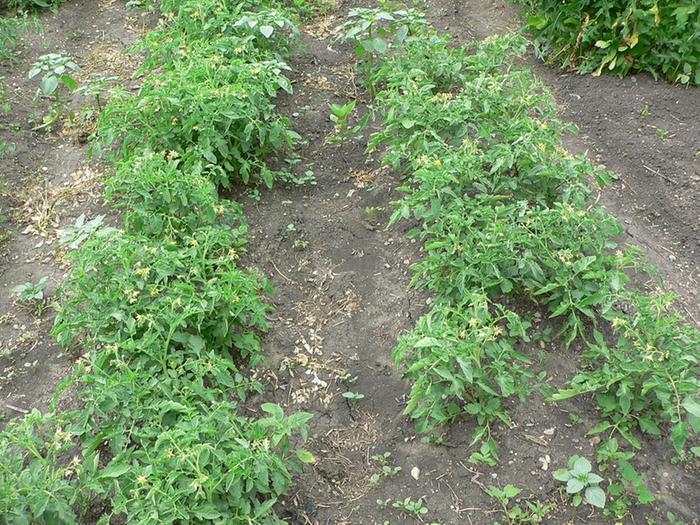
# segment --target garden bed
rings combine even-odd
[[[380,164],[384,149],[367,156],[365,149],[369,134],[382,128],[380,120],[344,141],[330,140],[336,133],[328,107],[356,100],[354,124],[372,102],[350,46],[338,43],[332,31],[359,2],[346,2],[305,26],[302,36],[303,47],[289,58],[293,95],[280,94],[275,103],[305,142],[292,154],[300,159],[291,167],[297,182],[252,190],[235,185],[221,193],[242,203],[250,228],[243,265],[259,268],[274,286],[268,333],[262,337],[263,354],[270,361],[255,374],[266,386],[264,393],[252,397],[243,413],[258,417],[260,402],[278,403],[286,413],[311,412],[309,449],[317,461],[295,477],[291,491],[277,505],[277,514],[290,523],[355,524],[422,522],[447,524],[508,522],[488,488],[512,484],[523,490],[518,497],[549,506],[544,523],[615,523],[589,507],[572,508],[561,495],[561,484],[551,476],[575,454],[594,460],[598,439],[585,433],[601,421],[592,396],[582,396],[554,404],[535,391],[525,403],[506,400],[513,424],[493,427],[500,458],[496,465],[469,463],[474,421],[464,416],[449,426],[440,446],[422,442],[412,421],[403,415],[410,389],[390,356],[399,335],[409,332],[431,307],[431,293],[410,288],[411,266],[425,257],[420,242],[405,237],[416,221],[387,227],[402,176]],[[152,20],[126,10],[122,2],[74,2],[64,4],[56,15],[43,15],[44,34],[34,34],[19,63],[0,71],[13,87],[12,109],[3,122],[19,124],[19,134],[3,131],[3,141],[17,143],[16,153],[0,161],[10,189],[1,199],[12,237],[1,244],[0,279],[3,353],[2,411],[9,420],[35,408],[46,410],[56,385],[69,374],[76,356],[59,349],[49,334],[54,316],[49,308],[40,313],[15,303],[10,288],[49,275],[48,299],[62,282],[67,267],[56,253],[56,228],[67,228],[83,213],[90,219],[106,213],[105,224],[118,225],[119,214],[102,206],[102,176],[112,168],[85,160],[87,149],[80,136],[32,133],[27,117],[41,117],[41,109],[30,106],[36,85],[25,78],[27,69],[48,41],[48,48],[70,52],[79,64],[95,63],[95,71],[120,77],[119,83],[134,87],[142,80],[128,80],[136,58],[126,59],[122,52]],[[560,106],[561,117],[580,126],[583,137],[567,137],[566,146],[576,154],[586,149],[622,177],[596,200],[624,222],[626,241],[639,245],[672,290],[680,294],[680,309],[692,320],[698,319],[697,282],[700,235],[696,227],[698,110],[696,90],[673,86],[642,76],[619,79],[565,75],[524,58],[549,86]],[[633,506],[624,523],[668,523],[667,512],[690,524],[697,517],[698,459],[672,463],[675,452],[667,440],[644,438],[634,464],[658,499],[650,505]],[[452,33],[459,43],[518,28],[516,13],[506,2],[458,2],[437,0],[429,3],[429,16],[438,31]],[[566,348],[561,340],[538,342],[520,349],[530,358],[533,374],[545,369],[547,384],[563,388],[582,365],[580,342]],[[513,305],[535,317],[547,312],[516,300]],[[69,396],[62,408],[79,407],[80,400]]]

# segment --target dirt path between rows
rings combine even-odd
[[[264,195],[260,203],[245,207],[252,229],[249,260],[264,270],[275,286],[276,319],[264,343],[271,360],[269,397],[290,410],[313,411],[311,448],[319,462],[297,479],[296,491],[284,504],[284,516],[291,524],[373,524],[414,522],[415,517],[391,507],[395,500],[421,500],[429,511],[419,519],[426,523],[457,524],[491,524],[502,518],[496,502],[485,494],[486,486],[512,484],[524,489],[523,496],[556,503],[544,523],[611,523],[582,509],[576,514],[560,500],[559,490],[550,473],[575,453],[594,457],[594,443],[584,433],[597,422],[593,406],[583,399],[551,406],[535,393],[528,404],[513,409],[514,428],[498,430],[501,464],[493,468],[468,464],[472,422],[462,420],[451,426],[443,446],[426,445],[415,434],[413,424],[401,415],[408,391],[389,355],[398,335],[410,329],[427,307],[427,296],[407,288],[411,273],[407,268],[421,257],[419,247],[406,239],[404,227],[385,229],[399,176],[378,168],[378,159],[367,160],[363,151],[366,138],[341,145],[327,142],[333,131],[327,104],[356,99],[362,115],[369,99],[351,75],[352,54],[334,43],[330,32],[358,2],[344,2],[336,16],[315,24],[303,35],[307,50],[294,58],[295,95],[280,102],[283,111],[293,119],[295,128],[307,141],[297,175],[313,169],[318,185],[293,191],[280,187]],[[653,492],[662,495],[656,506],[638,509],[625,522],[643,522],[643,516],[665,516],[667,509],[688,520],[695,518],[692,501],[698,487],[696,474],[669,463],[673,453],[665,443],[648,441],[636,459]],[[490,12],[493,2],[431,2],[431,13],[439,28],[469,27],[471,37],[480,37],[509,27]],[[575,352],[553,344],[541,365],[552,372],[552,383],[561,384],[575,372]],[[396,475],[382,475],[383,466],[402,467]],[[358,402],[344,398],[344,391],[364,395]],[[572,425],[569,412],[583,417],[584,424]],[[497,25],[469,25],[475,17]],[[536,362],[538,348],[525,349]],[[444,17],[445,4],[458,9]],[[381,474],[379,483],[371,483],[372,474]],[[465,4],[480,4],[483,9],[475,11]],[[389,452],[385,463],[375,458]],[[459,14],[470,10],[469,21]],[[648,236],[649,247],[658,250]],[[545,461],[553,466],[543,471]],[[580,147],[579,138],[570,145]]]

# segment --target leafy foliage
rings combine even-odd
[[[12,10],[22,12],[33,11],[39,9],[49,8],[53,10],[57,9],[61,3],[61,0],[7,0],[7,7]]]
[[[73,457],[69,462],[61,461],[73,448],[73,434],[65,428],[70,422],[70,416],[44,416],[34,411],[22,419],[11,421],[0,435],[0,514],[2,523],[24,525],[35,523],[49,523],[78,524],[73,506],[80,493],[75,489],[76,469],[80,459]]]
[[[483,460],[496,461],[497,455],[491,435],[491,425],[498,419],[509,425],[510,421],[501,400],[516,394],[524,397],[526,381],[530,374],[516,363],[526,364],[529,360],[513,348],[517,337],[526,338],[527,323],[522,322],[517,315],[497,305],[491,305],[484,295],[466,296],[462,303],[435,306],[431,312],[420,318],[414,330],[409,334],[400,338],[398,346],[393,351],[397,364],[407,367],[404,377],[414,381],[405,413],[418,420],[417,432],[429,431],[454,419],[463,411],[475,417],[479,424],[474,436],[474,442],[484,441],[488,446],[480,451]]]
[[[188,523],[279,524],[273,509],[278,497],[290,488],[291,473],[315,458],[296,445],[306,439],[309,413],[286,415],[278,405],[261,403],[259,419],[241,415],[243,406],[263,389],[248,371],[262,361],[259,335],[267,329],[265,295],[271,291],[264,277],[238,266],[248,230],[239,205],[219,197],[216,186],[260,180],[271,186],[275,176],[264,157],[281,152],[298,139],[271,103],[280,90],[291,90],[281,58],[295,41],[293,25],[274,3],[183,0],[164,0],[161,4],[167,20],[145,42],[150,45],[158,38],[172,44],[162,46],[160,72],[150,75],[137,96],[120,91],[105,106],[97,129],[103,145],[115,146],[116,171],[106,182],[107,201],[124,211],[124,230],[105,225],[102,215],[89,220],[82,215],[62,239],[72,268],[57,295],[60,300],[53,333],[62,346],[86,352],[68,385],[78,388],[83,407],[73,414],[41,416],[34,414],[0,434],[0,510],[11,523],[78,523],[89,508],[104,508],[99,525],[126,520],[141,524]],[[43,75],[42,93],[55,96],[72,66],[64,57],[46,56],[32,72]],[[150,57],[144,68],[154,67]]]
[[[684,0],[673,2],[659,2],[655,0],[641,0],[630,2],[619,0],[581,0],[565,2],[554,0],[521,0],[528,12],[528,29],[534,33],[538,51],[552,61],[562,62],[564,66],[577,69],[582,73],[592,73],[599,76],[604,70],[620,75],[636,71],[648,71],[656,76],[660,74],[672,81],[687,84],[700,84],[700,6],[692,0]]]
[[[38,26],[38,22],[32,21],[26,17],[12,17],[0,16],[0,62],[13,62],[16,58],[16,54],[21,46],[20,36],[25,33],[34,25]]]
[[[400,46],[413,35],[422,31],[428,25],[424,14],[414,9],[393,10],[370,8],[353,8],[348,14],[348,21],[336,28],[340,42],[352,41],[355,45],[355,51],[358,57],[381,55],[389,51],[392,46]]]
[[[234,228],[240,238],[237,242],[243,244],[242,236],[247,230],[241,208],[234,202],[220,199],[215,185],[205,177],[189,172],[184,177],[177,156],[172,154],[158,154],[148,151],[138,155],[131,156],[119,163],[115,174],[106,181],[106,199],[118,208],[125,209],[125,226],[128,231],[139,232],[148,236],[174,239],[185,233],[191,233],[198,229],[224,224]],[[138,179],[132,176],[138,172]]]
[[[36,96],[43,96],[47,97],[54,96],[58,98],[59,94],[59,87],[62,85],[71,91],[75,91],[79,85],[71,73],[79,71],[79,66],[75,63],[71,57],[62,54],[50,53],[52,54],[42,55],[37,62],[33,64],[32,68],[28,74],[29,79],[41,75],[40,84]]]
[[[690,433],[700,431],[700,381],[698,377],[699,367],[700,333],[685,323],[683,319],[672,311],[673,296],[666,294],[647,295],[635,294],[630,298],[636,310],[630,317],[617,312],[610,312],[611,325],[616,335],[616,343],[609,345],[600,333],[596,333],[596,343],[590,346],[585,356],[590,359],[591,368],[576,375],[571,382],[571,387],[552,396],[555,401],[586,392],[595,392],[599,407],[607,420],[593,429],[591,434],[608,431],[618,432],[635,447],[641,446],[631,431],[637,429],[657,437],[663,433],[658,423],[665,420],[671,424],[671,441],[679,454],[683,451]]]
[[[207,176],[217,184],[227,186],[232,176],[246,184],[252,179],[259,179],[271,186],[276,175],[262,158],[295,143],[299,136],[287,128],[286,121],[275,111],[272,99],[280,89],[291,90],[289,82],[281,73],[287,66],[276,61],[252,62],[239,58],[226,61],[220,56],[192,53],[192,61],[178,61],[160,75],[149,76],[136,96],[119,90],[100,117],[98,131],[106,145],[118,143],[121,157],[143,144],[156,151],[171,151],[181,157],[182,166],[194,174]]]
[[[476,442],[483,441],[470,460],[494,463],[497,458],[491,427],[498,420],[508,425],[503,399],[526,393],[527,361],[513,348],[528,341],[529,324],[504,305],[512,296],[538,305],[559,321],[559,333],[568,345],[579,339],[592,344],[585,356],[594,370],[577,375],[570,395],[596,390],[607,403],[603,414],[613,419],[607,425],[629,437],[635,421],[651,421],[671,423],[671,439],[680,451],[695,423],[698,350],[695,335],[670,314],[670,307],[651,315],[648,295],[629,293],[629,270],[646,271],[646,265],[635,248],[620,249],[615,240],[622,231],[618,222],[592,202],[591,180],[604,187],[613,178],[603,169],[594,167],[585,157],[571,157],[563,147],[563,132],[570,129],[557,119],[555,105],[546,88],[527,70],[514,65],[514,59],[525,51],[524,39],[512,35],[492,37],[473,47],[457,48],[425,27],[383,53],[380,60],[361,55],[373,67],[364,69],[383,127],[371,136],[369,150],[383,148],[385,162],[408,175],[390,222],[413,220],[420,225],[408,234],[423,241],[425,258],[415,265],[413,283],[433,291],[435,308],[418,321],[415,331],[401,339],[393,355],[413,384],[406,413],[417,419],[419,432],[433,432],[465,411],[477,417]],[[604,351],[598,330],[609,322],[636,326],[609,352]],[[655,373],[638,349],[650,344],[664,356]],[[354,21],[345,25],[346,39],[361,41],[369,30],[357,31]],[[482,325],[501,332],[495,340],[483,339]],[[621,307],[628,301],[639,312],[635,318],[625,314]],[[475,300],[486,305],[486,318],[475,315]],[[657,399],[648,395],[664,380]]]
[[[27,282],[13,287],[11,291],[13,295],[15,295],[19,301],[25,303],[43,300],[48,278],[43,276],[37,283]]]

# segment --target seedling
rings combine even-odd
[[[398,466],[393,466],[383,465],[382,470],[383,474],[387,477],[395,477],[402,471],[402,467]]]
[[[33,129],[50,128],[61,116],[65,102],[61,96],[61,87],[65,87],[70,93],[78,89],[78,82],[72,75],[80,69],[73,59],[67,55],[51,53],[40,57],[28,74],[29,79],[41,76],[40,83],[35,96],[35,101],[42,97],[53,98],[54,102],[51,106],[48,114],[44,116],[43,124]]]
[[[349,118],[356,106],[356,101],[354,99],[348,103],[343,105],[339,104],[329,104],[329,108],[331,112],[330,119],[336,126],[336,132],[341,133],[347,128]]]
[[[356,8],[350,11],[347,18],[351,19],[334,30],[341,36],[337,37],[341,42],[354,41],[356,55],[361,58],[370,57],[375,58],[388,52],[390,47],[402,44],[413,35],[421,32],[428,25],[424,14],[414,9],[403,9],[392,11],[384,9]]]
[[[363,394],[350,391],[345,391],[347,392],[342,393],[342,396],[352,402],[357,402],[361,400],[365,397]]]
[[[67,55],[51,53],[40,57],[34,64],[28,75],[30,79],[41,75],[40,85],[36,93],[36,98],[41,96],[48,97],[54,96],[59,101],[60,88],[63,84],[70,92],[75,91],[78,87],[78,82],[71,74],[80,71],[79,66]]]
[[[570,413],[569,414],[569,419],[571,423],[571,425],[579,425],[583,423],[585,421],[577,414],[572,412]]]
[[[580,506],[584,501],[593,506],[601,509],[605,507],[606,495],[604,490],[598,486],[603,479],[602,477],[592,472],[592,464],[585,458],[575,455],[569,459],[569,469],[559,469],[553,473],[554,478],[559,481],[566,483],[566,493],[574,496],[572,502],[575,507]]]
[[[487,493],[498,501],[507,520],[509,525],[526,524],[539,524],[549,511],[553,509],[555,505],[550,503],[546,504],[539,501],[525,501],[518,505],[512,505],[512,502],[523,490],[509,484],[502,489],[495,486],[488,486]],[[493,525],[500,525],[498,522]]]
[[[95,101],[96,106],[98,111],[101,111],[103,107],[102,95],[109,87],[113,83],[118,80],[117,77],[109,76],[111,77],[100,77],[90,80],[85,84],[77,89],[77,92],[92,97]]]
[[[658,129],[657,127],[657,133],[659,137],[661,140],[665,140],[668,136],[668,130],[664,128],[659,127]]]
[[[35,307],[37,315],[41,315],[45,305],[44,301],[45,297],[44,292],[47,285],[48,277],[44,276],[37,283],[27,282],[14,287],[11,291],[17,298],[20,303],[33,305]]]
[[[309,245],[309,241],[305,239],[297,239],[293,242],[293,246],[295,250],[301,251],[305,250],[308,246]]]
[[[391,504],[393,507],[408,513],[415,515],[416,517],[427,514],[429,510],[423,502],[422,498],[417,500],[413,500],[409,496],[403,500],[398,500]]]
[[[641,112],[641,116],[646,117],[652,116],[651,115],[651,113],[647,104],[645,104]]]
[[[391,456],[391,452],[384,452],[386,453],[371,456],[370,459],[373,461],[378,462],[382,464],[386,463]]]
[[[652,493],[648,490],[644,477],[638,473],[630,461],[636,453],[619,449],[617,439],[613,437],[602,442],[597,450],[597,458],[601,473],[614,470],[618,473],[616,477],[609,476],[609,484],[607,488],[607,493],[610,497],[605,510],[606,514],[620,519],[627,514],[632,503],[631,497],[635,497],[638,503],[642,505],[652,503],[655,499]]]
[[[383,212],[386,209],[383,207],[369,206],[364,208],[364,211],[365,215],[370,222],[374,222],[376,219],[378,214]]]
[[[318,183],[315,177],[315,173],[311,170],[307,170],[303,176],[297,177],[291,176],[290,181],[297,186],[314,186]]]
[[[67,244],[69,249],[72,250],[79,248],[82,243],[94,235],[102,237],[107,237],[117,230],[113,228],[104,226],[104,215],[99,215],[92,219],[86,222],[86,214],[81,214],[76,220],[74,226],[65,228],[63,236],[59,239],[59,243],[63,244]]]
[[[11,291],[21,303],[30,303],[44,300],[44,291],[47,285],[48,277],[43,277],[36,283],[27,282],[23,284],[14,287]]]
[[[387,464],[388,461],[391,456],[391,453],[387,451],[386,453],[371,456],[370,459],[375,462],[382,464],[382,473],[374,473],[370,478],[370,483],[373,485],[377,485],[383,477],[396,477],[403,469],[399,466],[391,466]]]

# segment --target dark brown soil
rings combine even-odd
[[[294,187],[280,185],[256,199],[243,198],[251,228],[247,264],[260,268],[274,283],[275,318],[263,344],[269,357],[267,399],[282,404],[287,412],[303,410],[313,413],[310,447],[318,462],[297,477],[294,492],[279,505],[279,514],[293,524],[371,524],[424,522],[448,525],[505,523],[497,503],[484,492],[487,486],[513,484],[523,489],[522,497],[554,504],[544,523],[614,523],[581,507],[576,513],[563,499],[551,473],[575,453],[594,458],[594,444],[585,434],[598,420],[591,400],[579,399],[553,405],[534,393],[527,403],[512,406],[513,427],[496,429],[501,461],[495,469],[468,463],[473,423],[465,419],[452,425],[441,447],[423,443],[402,413],[408,388],[389,356],[398,335],[410,329],[428,306],[428,295],[408,288],[411,264],[421,258],[420,246],[406,239],[406,224],[386,229],[399,178],[364,153],[367,135],[337,144],[327,139],[334,133],[327,105],[356,99],[360,113],[366,111],[368,98],[353,77],[351,52],[332,43],[331,31],[358,2],[344,1],[334,16],[313,23],[304,33],[306,50],[293,58],[295,94],[278,102],[307,143],[299,152],[298,176],[312,169],[317,185]],[[548,83],[562,108],[562,117],[579,125],[584,135],[569,139],[571,151],[590,150],[596,158],[621,174],[620,181],[600,197],[607,207],[624,221],[632,242],[639,243],[695,318],[700,319],[697,302],[697,265],[700,255],[697,201],[698,93],[639,76],[623,80],[565,75],[532,59],[529,65]],[[11,211],[13,238],[0,248],[0,316],[9,313],[9,322],[0,325],[1,370],[12,365],[13,377],[0,380],[0,409],[8,416],[20,415],[6,404],[25,409],[45,406],[55,385],[70,369],[72,357],[60,355],[48,333],[52,317],[46,313],[40,318],[14,304],[7,291],[14,285],[49,274],[54,289],[65,271],[54,258],[55,228],[71,223],[80,213],[101,214],[99,181],[87,185],[91,190],[65,200],[45,236],[22,232],[30,224],[22,205],[44,185],[56,186],[85,164],[85,146],[66,136],[48,137],[32,133],[26,119],[42,112],[29,104],[35,87],[24,78],[28,65],[44,48],[36,36],[17,69],[0,70],[16,88],[11,121],[21,123],[16,157],[0,160],[0,170],[6,172],[13,192],[2,200],[1,209]],[[103,40],[120,50],[136,37],[122,2],[99,4],[86,0],[64,4],[58,16],[45,16],[49,49],[69,50],[81,64]],[[645,523],[647,517],[664,524],[667,510],[688,523],[698,523],[698,472],[692,465],[672,464],[673,451],[664,440],[645,440],[635,460],[659,500],[653,505],[636,509],[623,523]],[[430,13],[436,26],[463,41],[518,28],[514,9],[506,1],[431,0]],[[533,358],[533,370],[548,369],[552,385],[562,385],[576,370],[576,350],[552,345],[522,349]],[[429,512],[417,519],[392,507],[394,501],[409,498],[423,501]],[[382,466],[370,457],[391,452],[386,464],[402,470],[372,486],[369,480]],[[66,34],[79,28],[85,38],[75,43]],[[341,394],[350,391],[365,395],[360,401],[350,401]],[[662,142],[652,125],[670,130]],[[35,335],[25,344],[20,337],[29,330]],[[584,422],[573,425],[570,414],[578,415]],[[98,62],[104,69],[113,61],[106,58]],[[640,115],[646,103],[652,116]]]

